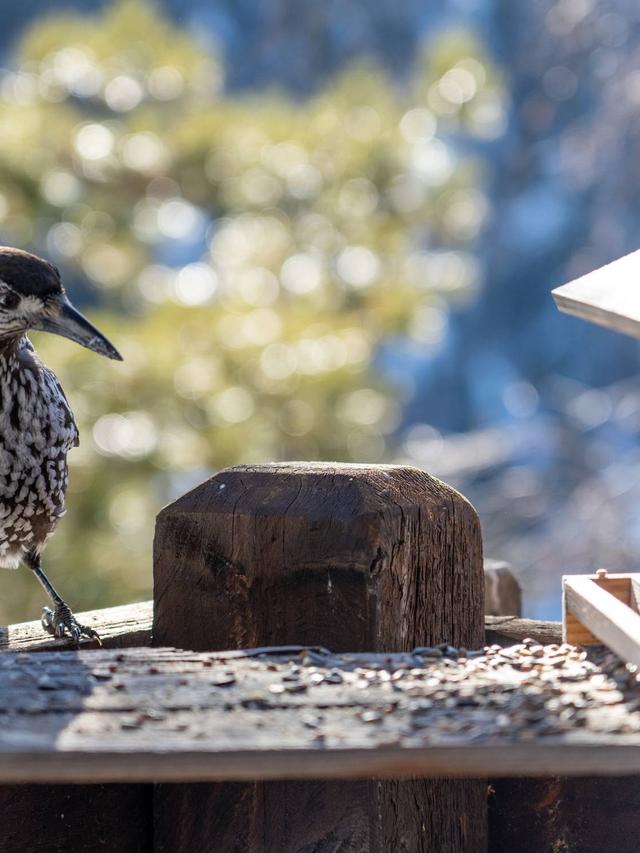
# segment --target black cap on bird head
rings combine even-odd
[[[19,337],[31,330],[39,330],[53,333],[67,338],[99,354],[115,360],[122,360],[120,354],[104,335],[73,307],[66,294],[57,268],[45,260],[23,250],[0,246],[0,340]]]

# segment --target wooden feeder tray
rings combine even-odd
[[[600,568],[595,575],[569,575],[563,577],[563,638],[565,642],[584,646],[605,644],[625,661],[640,666],[640,574],[619,573],[611,574]]]

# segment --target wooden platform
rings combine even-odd
[[[520,646],[469,659],[412,655],[331,655],[318,651],[195,653],[146,648],[73,652],[7,653],[0,656],[0,690],[4,699],[0,732],[0,782],[192,781],[425,775],[434,776],[640,774],[640,689],[632,676],[609,654],[601,667],[580,659],[580,654],[532,644]]]

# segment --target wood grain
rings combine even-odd
[[[154,547],[154,642],[201,650],[287,643],[320,644],[337,651],[400,651],[444,641],[474,649],[484,641],[482,547],[478,517],[469,503],[454,490],[418,469],[395,466],[365,466],[330,463],[289,463],[276,465],[242,466],[224,471],[168,507],[158,517]],[[373,849],[431,850],[436,844],[451,851],[476,851],[485,845],[486,810],[482,804],[483,783],[451,781],[446,783],[422,781],[395,783],[371,782],[363,795],[363,785],[323,788],[324,809],[309,812],[305,804],[319,795],[316,786],[279,786],[223,792],[231,824],[254,827],[252,839],[270,837],[275,849],[289,850],[285,814],[305,814],[308,835],[315,839],[308,850],[363,849],[362,838]],[[189,827],[172,816],[185,813],[185,792],[166,789],[158,791],[156,815],[176,849],[198,849],[213,843],[209,818]],[[211,813],[222,793],[213,789]],[[202,790],[196,791],[193,802],[202,802]],[[349,821],[339,818],[347,810]],[[260,849],[254,841],[247,849]]]
[[[420,470],[396,466],[361,466],[319,462],[229,468],[164,509],[158,517],[154,547],[154,642],[199,650],[294,643],[327,645],[334,650],[404,650],[420,644],[448,641],[473,649],[483,644],[482,612],[484,596],[479,522],[472,506],[459,493]]]
[[[640,290],[638,283],[640,268],[640,251],[636,251],[554,290],[552,294],[559,310],[634,337],[640,337]]]

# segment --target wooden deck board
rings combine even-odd
[[[618,775],[640,773],[640,687],[634,682],[623,695],[612,677],[611,655],[605,674],[574,658],[545,670],[523,670],[503,659],[469,675],[466,663],[402,655],[248,655],[237,652],[212,654],[143,648],[78,652],[8,653],[0,656],[0,688],[3,698],[0,731],[0,782],[109,782],[186,781],[397,776]],[[484,665],[484,658],[474,658],[470,663]],[[581,711],[588,691],[588,707]]]

